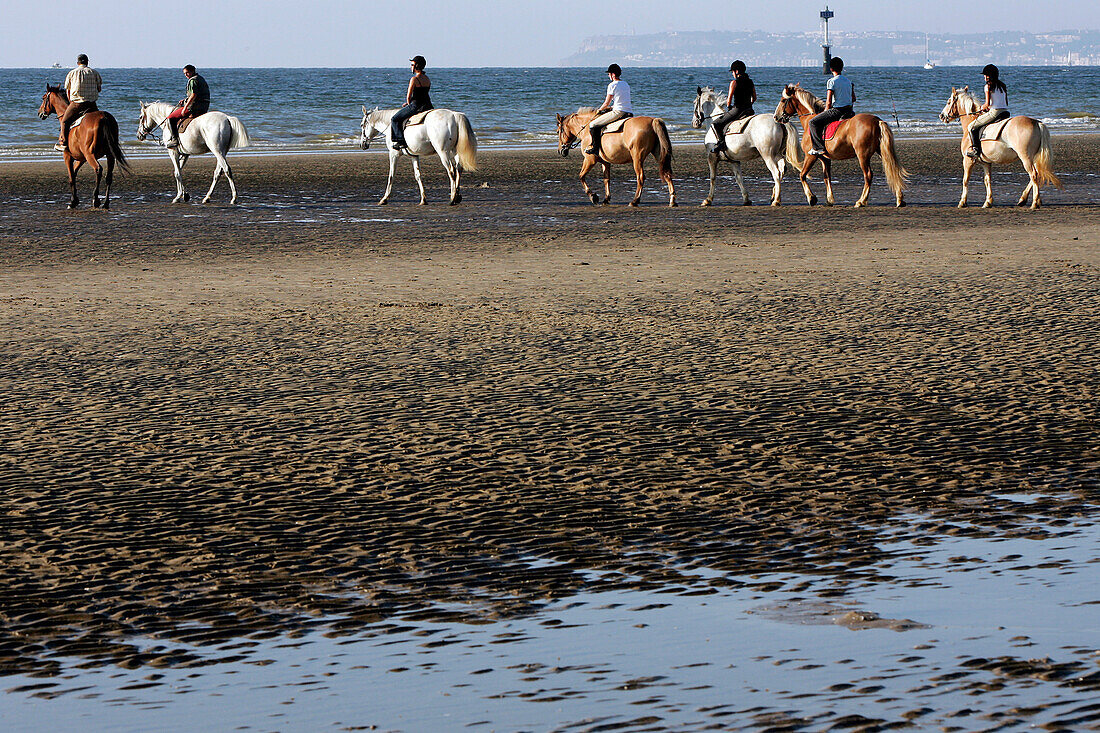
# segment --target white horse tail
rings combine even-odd
[[[470,122],[464,113],[454,113],[458,123],[458,139],[456,151],[458,162],[464,171],[474,171],[478,169],[476,160],[477,146],[476,136]]]
[[[1049,183],[1060,189],[1065,188],[1052,169],[1053,159],[1053,153],[1050,135],[1048,127],[1042,121],[1036,121],[1041,136],[1040,148],[1034,160],[1035,168],[1035,175],[1040,184]]]
[[[896,154],[893,135],[886,121],[879,120],[880,135],[879,152],[882,159],[885,175],[892,190],[898,195],[905,190],[909,175],[908,171],[902,166]]]
[[[786,138],[785,145],[785,155],[787,160],[796,170],[800,170],[804,161],[800,159],[800,138],[797,129],[790,121],[783,123]]]
[[[230,143],[230,148],[241,148],[249,146],[251,141],[246,129],[242,122],[236,116],[227,116],[232,130],[232,135]]]

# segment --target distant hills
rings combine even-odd
[[[830,36],[834,55],[842,57],[851,66],[921,66],[928,60],[943,66],[968,66],[995,63],[1005,65],[1054,65],[1063,66],[1100,65],[1100,31],[1064,31],[1051,33],[999,32],[971,34],[928,34],[913,32],[880,32],[848,33],[831,31]],[[753,66],[815,66],[822,63],[822,33],[781,33],[714,31],[691,31],[637,35],[595,36],[585,39],[578,51],[560,61],[561,66],[601,66],[612,62],[636,66],[726,66],[736,57]]]

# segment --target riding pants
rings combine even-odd
[[[89,101],[87,102],[71,102],[68,106],[62,113],[60,117],[60,132],[59,141],[62,146],[66,145],[69,129],[73,122],[80,116],[89,112],[99,110],[95,101]]]
[[[404,127],[409,118],[418,113],[432,109],[433,107],[420,105],[415,101],[398,110],[391,119],[391,139],[394,148],[407,147],[404,135]]]
[[[976,149],[980,152],[981,133],[983,128],[990,124],[1006,118],[1010,117],[1010,111],[1003,109],[990,109],[973,120],[968,129],[971,141],[971,147]]]
[[[731,107],[724,113],[713,121],[713,125],[720,145],[724,143],[724,131],[727,125],[732,122],[756,114],[751,106],[743,110],[737,107]]]
[[[590,122],[588,126],[590,131],[591,139],[591,144],[588,149],[598,153],[600,138],[603,128],[624,117],[631,116],[630,113],[620,110],[610,110],[599,115]]]
[[[817,150],[825,150],[824,136],[824,132],[829,123],[838,120],[847,119],[855,116],[851,105],[842,107],[834,107],[824,111],[811,118],[809,126],[813,148]]]

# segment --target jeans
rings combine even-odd
[[[89,112],[99,110],[95,101],[89,102],[71,102],[63,112],[60,117],[60,133],[59,140],[60,144],[66,145],[69,129],[73,122],[80,116]]]
[[[391,119],[391,139],[395,148],[402,147],[407,147],[404,135],[404,126],[408,119],[420,112],[426,111],[432,107],[423,108],[415,102],[403,106]]]
[[[813,148],[817,150],[824,150],[825,144],[823,139],[824,131],[828,124],[834,121],[851,118],[855,115],[851,106],[844,107],[835,107],[824,111],[811,118],[809,127]]]

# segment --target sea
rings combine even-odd
[[[271,154],[343,152],[356,149],[363,107],[398,107],[403,101],[408,79],[408,68],[200,68],[211,87],[213,107],[243,120],[253,141],[252,153]],[[464,112],[471,119],[481,148],[544,148],[556,145],[555,115],[602,103],[608,78],[601,68],[431,68],[434,105]],[[967,85],[979,91],[983,82],[979,67],[902,68],[894,67],[854,67],[847,71],[857,87],[857,111],[874,113],[894,124],[899,137],[959,137],[958,123],[947,125],[937,120],[953,86]],[[1100,67],[1042,67],[1003,67],[1002,76],[1009,86],[1011,110],[1044,120],[1055,133],[1100,132]],[[52,158],[58,120],[39,121],[36,112],[46,83],[61,83],[68,69],[0,68],[0,161]],[[698,85],[725,89],[731,77],[725,68],[625,67],[624,78],[631,84],[635,113],[664,117],[674,143],[701,143],[702,131],[691,129],[692,104]],[[133,158],[161,153],[153,143],[136,141],[140,101],[176,101],[183,96],[185,80],[180,69],[100,68],[105,83],[99,106],[120,120],[125,151]],[[817,67],[750,68],[758,89],[757,112],[773,111],[785,83],[799,83],[824,97],[825,78]]]

